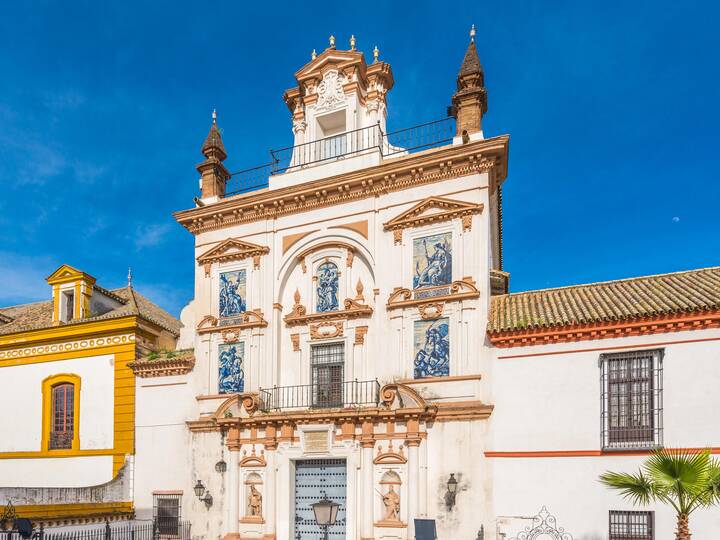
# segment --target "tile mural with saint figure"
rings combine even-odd
[[[440,318],[435,320],[419,320],[414,322],[414,378],[445,376],[450,375],[449,364],[449,318]]]
[[[219,311],[220,317],[231,317],[236,316],[246,311],[246,270],[238,270],[234,271],[220,273]]]
[[[244,391],[244,371],[243,367],[244,361],[244,342],[219,345],[219,374],[218,385],[219,393],[238,393]]]
[[[317,297],[317,312],[325,312],[338,310],[338,304],[339,273],[337,266],[331,262],[325,262],[319,266],[316,273],[317,281],[316,291]]]
[[[414,239],[413,244],[413,266],[414,270],[413,283],[413,289],[425,287],[450,284],[452,280],[452,233],[448,232]]]

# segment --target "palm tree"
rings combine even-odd
[[[701,507],[705,507],[720,503],[720,461],[710,456],[710,451],[658,449],[645,462],[636,474],[608,472],[600,476],[600,480],[605,486],[620,491],[624,498],[628,499],[635,505],[646,505],[652,502],[661,502],[673,506],[677,516],[676,540],[690,540],[689,517],[692,512]]]

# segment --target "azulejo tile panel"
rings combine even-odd
[[[413,283],[413,289],[425,287],[450,284],[452,280],[452,233],[448,232],[414,239],[413,244],[413,266],[414,270]]]
[[[415,321],[414,326],[414,378],[445,376],[450,375],[449,355],[450,349],[449,318],[440,318],[432,321]]]
[[[246,311],[246,270],[241,270],[220,273],[219,310],[220,317],[230,317],[235,316]]]
[[[331,262],[325,262],[318,267],[316,274],[317,279],[316,294],[317,295],[316,308],[317,312],[338,311],[339,270],[337,266]]]
[[[230,344],[223,344],[219,345],[219,370],[218,389],[219,393],[238,393],[244,391],[244,342]]]

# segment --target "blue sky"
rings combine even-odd
[[[484,2],[378,2],[357,11],[354,4],[325,4],[299,9],[295,4],[227,2],[7,2],[0,10],[0,306],[48,298],[45,277],[63,262],[84,269],[108,287],[122,286],[132,265],[136,287],[175,314],[191,298],[194,266],[191,235],[173,221],[171,212],[190,207],[197,192],[199,149],[208,129],[212,107],[217,107],[231,171],[267,162],[267,150],[291,144],[290,118],[281,96],[312,49],[323,50],[331,32],[343,47],[352,33],[366,54],[377,44],[382,58],[393,66],[396,84],[389,97],[389,128],[401,128],[444,116],[467,43],[470,23],[478,25],[477,42],[489,93],[489,111],[484,120],[485,135],[511,134],[510,167],[504,190],[504,262],[515,291],[710,266],[720,264],[718,98],[720,38],[716,26],[720,10],[713,2]]]

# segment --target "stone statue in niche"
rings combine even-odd
[[[256,488],[254,484],[250,484],[250,490],[248,494],[247,509],[247,515],[253,517],[262,517],[262,495],[258,489]]]
[[[325,312],[338,310],[338,300],[339,274],[337,266],[331,262],[325,262],[318,267],[317,274],[317,312]]]
[[[394,485],[390,483],[387,493],[382,496],[384,507],[385,505],[385,513],[384,520],[389,521],[399,521],[400,505],[400,496],[394,489]]]

